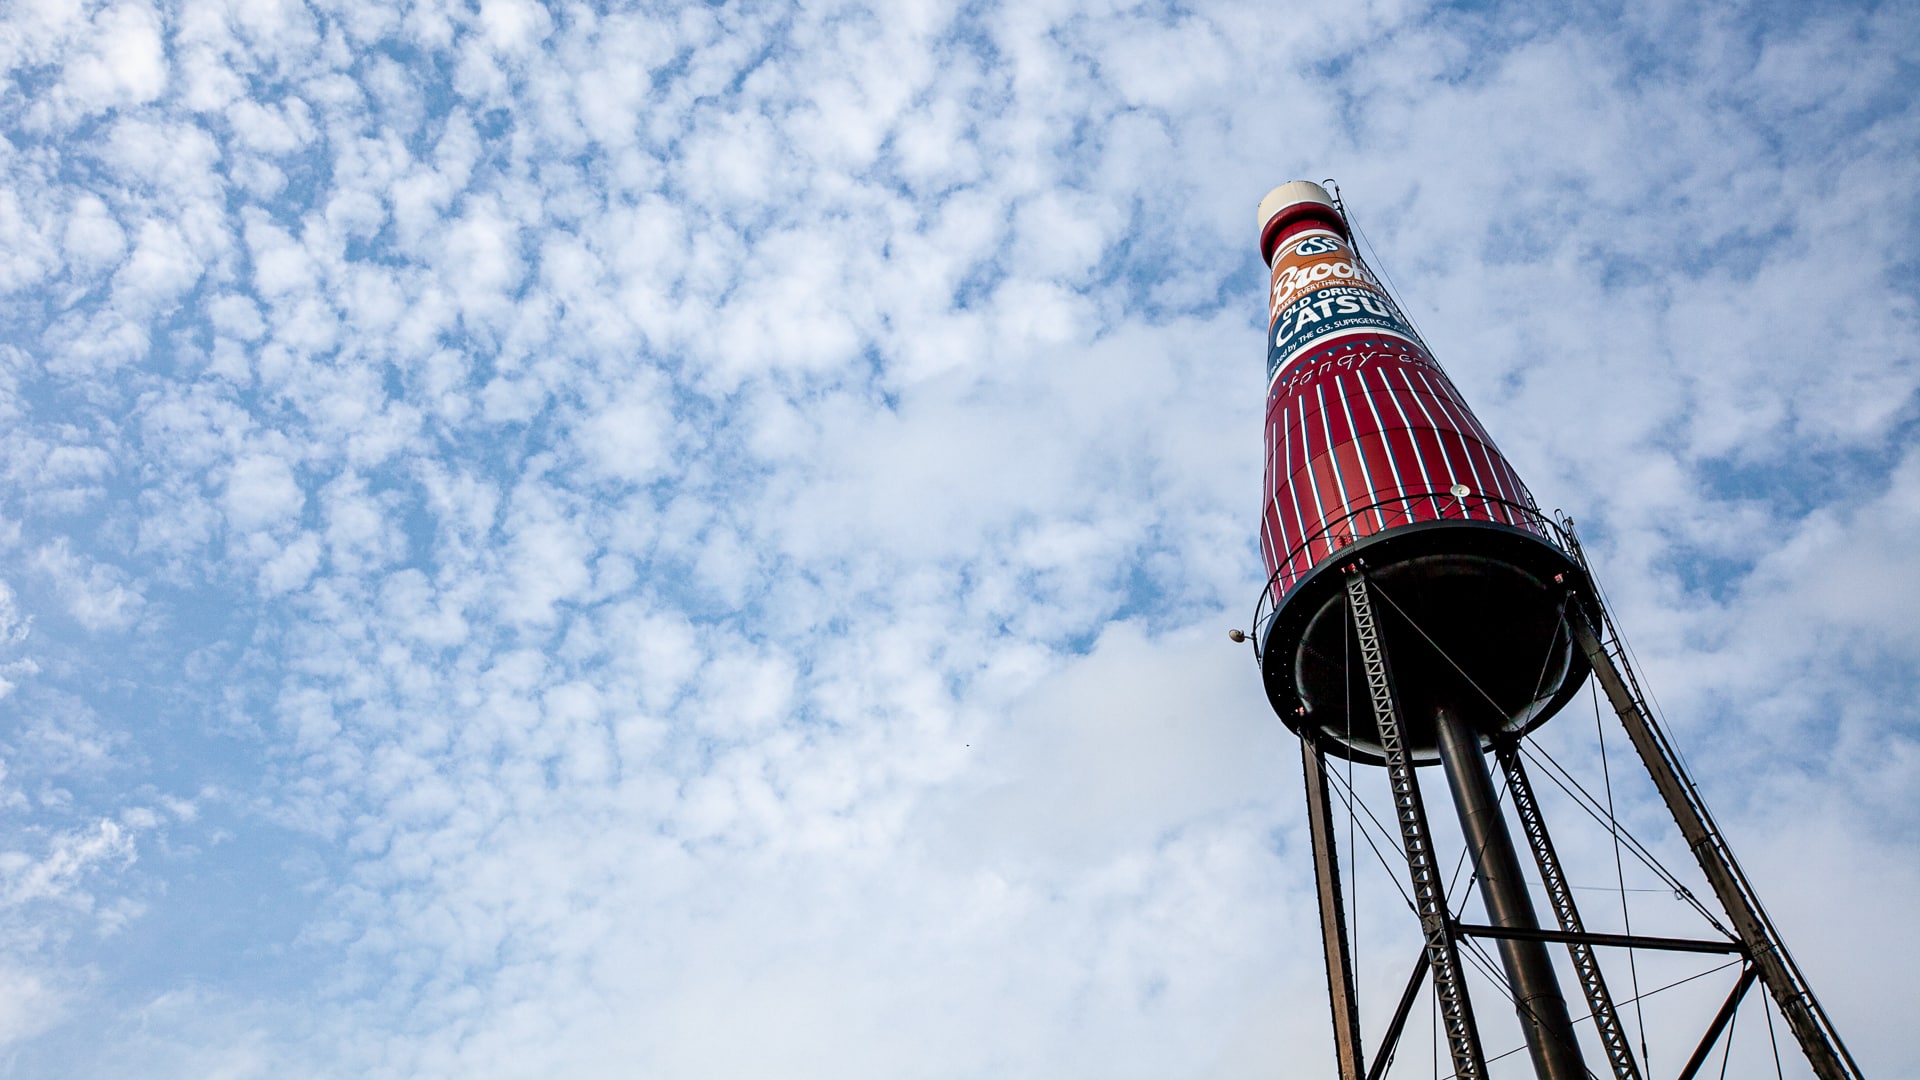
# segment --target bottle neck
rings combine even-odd
[[[1349,236],[1348,228],[1338,212],[1332,207],[1316,202],[1301,202],[1283,208],[1271,217],[1262,231],[1261,248],[1264,263],[1271,266],[1274,253],[1288,237],[1310,229],[1330,229],[1346,240]]]

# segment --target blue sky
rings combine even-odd
[[[1590,5],[1547,20],[1523,5],[988,4],[580,5],[17,1],[0,26],[0,830],[0,1067],[17,1076],[1268,1076],[1326,1042],[1295,758],[1227,628],[1247,621],[1257,590],[1263,288],[1252,208],[1273,183],[1334,177],[1420,329],[1542,503],[1574,514],[1648,680],[1766,899],[1869,1073],[1920,1071],[1905,1025],[1920,999],[1880,958],[1918,954],[1920,727],[1916,273],[1916,18],[1901,5]]]

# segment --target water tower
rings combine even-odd
[[[1423,984],[1430,986],[1438,1034],[1456,1077],[1487,1077],[1487,1061],[1460,953],[1464,942],[1492,941],[1500,954],[1501,988],[1520,1024],[1534,1073],[1541,1080],[1642,1076],[1608,986],[1601,954],[1625,949],[1725,952],[1740,960],[1740,977],[1680,1075],[1696,1074],[1756,979],[1767,987],[1816,1075],[1831,1080],[1861,1075],[1789,956],[1641,694],[1567,522],[1547,518],[1356,248],[1343,206],[1320,185],[1297,180],[1274,189],[1259,205],[1260,250],[1270,270],[1264,499],[1259,541],[1270,576],[1256,611],[1253,639],[1269,700],[1301,742],[1339,1077],[1345,1080],[1382,1077]],[[1591,674],[1597,678],[1727,917],[1725,939],[1657,938],[1587,932],[1518,750],[1523,737],[1555,715]],[[1362,1044],[1327,768],[1328,755],[1383,770],[1423,945],[1397,1009],[1371,1056]],[[1445,778],[1486,920],[1476,923],[1451,904],[1422,786],[1422,767],[1436,765]],[[1588,1064],[1551,953],[1565,946],[1593,1044],[1607,1060]],[[1519,856],[1508,812],[1529,851],[1552,922],[1544,926]],[[1492,755],[1506,794],[1496,791]]]

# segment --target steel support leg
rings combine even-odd
[[[1489,921],[1496,926],[1538,930],[1538,922],[1505,820],[1499,807],[1477,733],[1461,717],[1443,710],[1436,717],[1440,754],[1475,870]],[[1546,945],[1534,940],[1499,939],[1498,946],[1536,1074],[1542,1080],[1582,1080],[1587,1074]]]
[[[1406,857],[1442,1026],[1455,1074],[1461,1080],[1483,1080],[1488,1073],[1466,986],[1440,875],[1434,859],[1427,816],[1402,733],[1401,718],[1389,667],[1373,613],[1365,572],[1357,565],[1347,571],[1346,591],[1373,715],[1379,734]]]
[[[1393,1061],[1399,1041],[1429,967],[1424,950],[1418,960],[1383,1037],[1381,1044],[1376,1050],[1374,1063],[1367,1074],[1367,1080],[1382,1080]]]
[[[1678,1076],[1676,1080],[1693,1080],[1707,1060],[1713,1047],[1727,1027],[1745,995],[1756,978],[1755,966],[1747,965],[1721,1008],[1714,1017],[1696,1049]]]
[[[1502,767],[1514,808],[1535,857],[1535,861],[1561,929],[1569,934],[1585,935],[1585,927],[1565,878],[1516,746],[1508,745],[1496,749],[1496,756]],[[1640,1080],[1640,1074],[1590,942],[1569,940],[1568,949],[1616,1080]]]
[[[1324,755],[1312,739],[1303,737],[1301,743],[1309,821],[1309,833],[1313,852],[1322,935],[1340,1080],[1360,1080],[1365,1075],[1355,988],[1344,911],[1342,889]]]
[[[1576,598],[1568,604],[1568,625],[1726,913],[1814,1071],[1821,1080],[1860,1080],[1861,1074],[1766,915],[1680,762],[1624,671],[1583,614],[1583,606]]]

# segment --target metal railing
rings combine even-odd
[[[1266,630],[1282,600],[1302,578],[1341,550],[1362,539],[1405,525],[1436,521],[1469,521],[1506,525],[1532,533],[1564,553],[1578,565],[1584,565],[1579,545],[1570,530],[1571,522],[1558,520],[1534,507],[1491,496],[1470,493],[1461,496],[1446,490],[1408,494],[1350,508],[1345,514],[1327,520],[1280,559],[1261,592],[1252,621],[1252,636],[1256,657],[1262,656]],[[1325,549],[1315,556],[1315,548]]]

